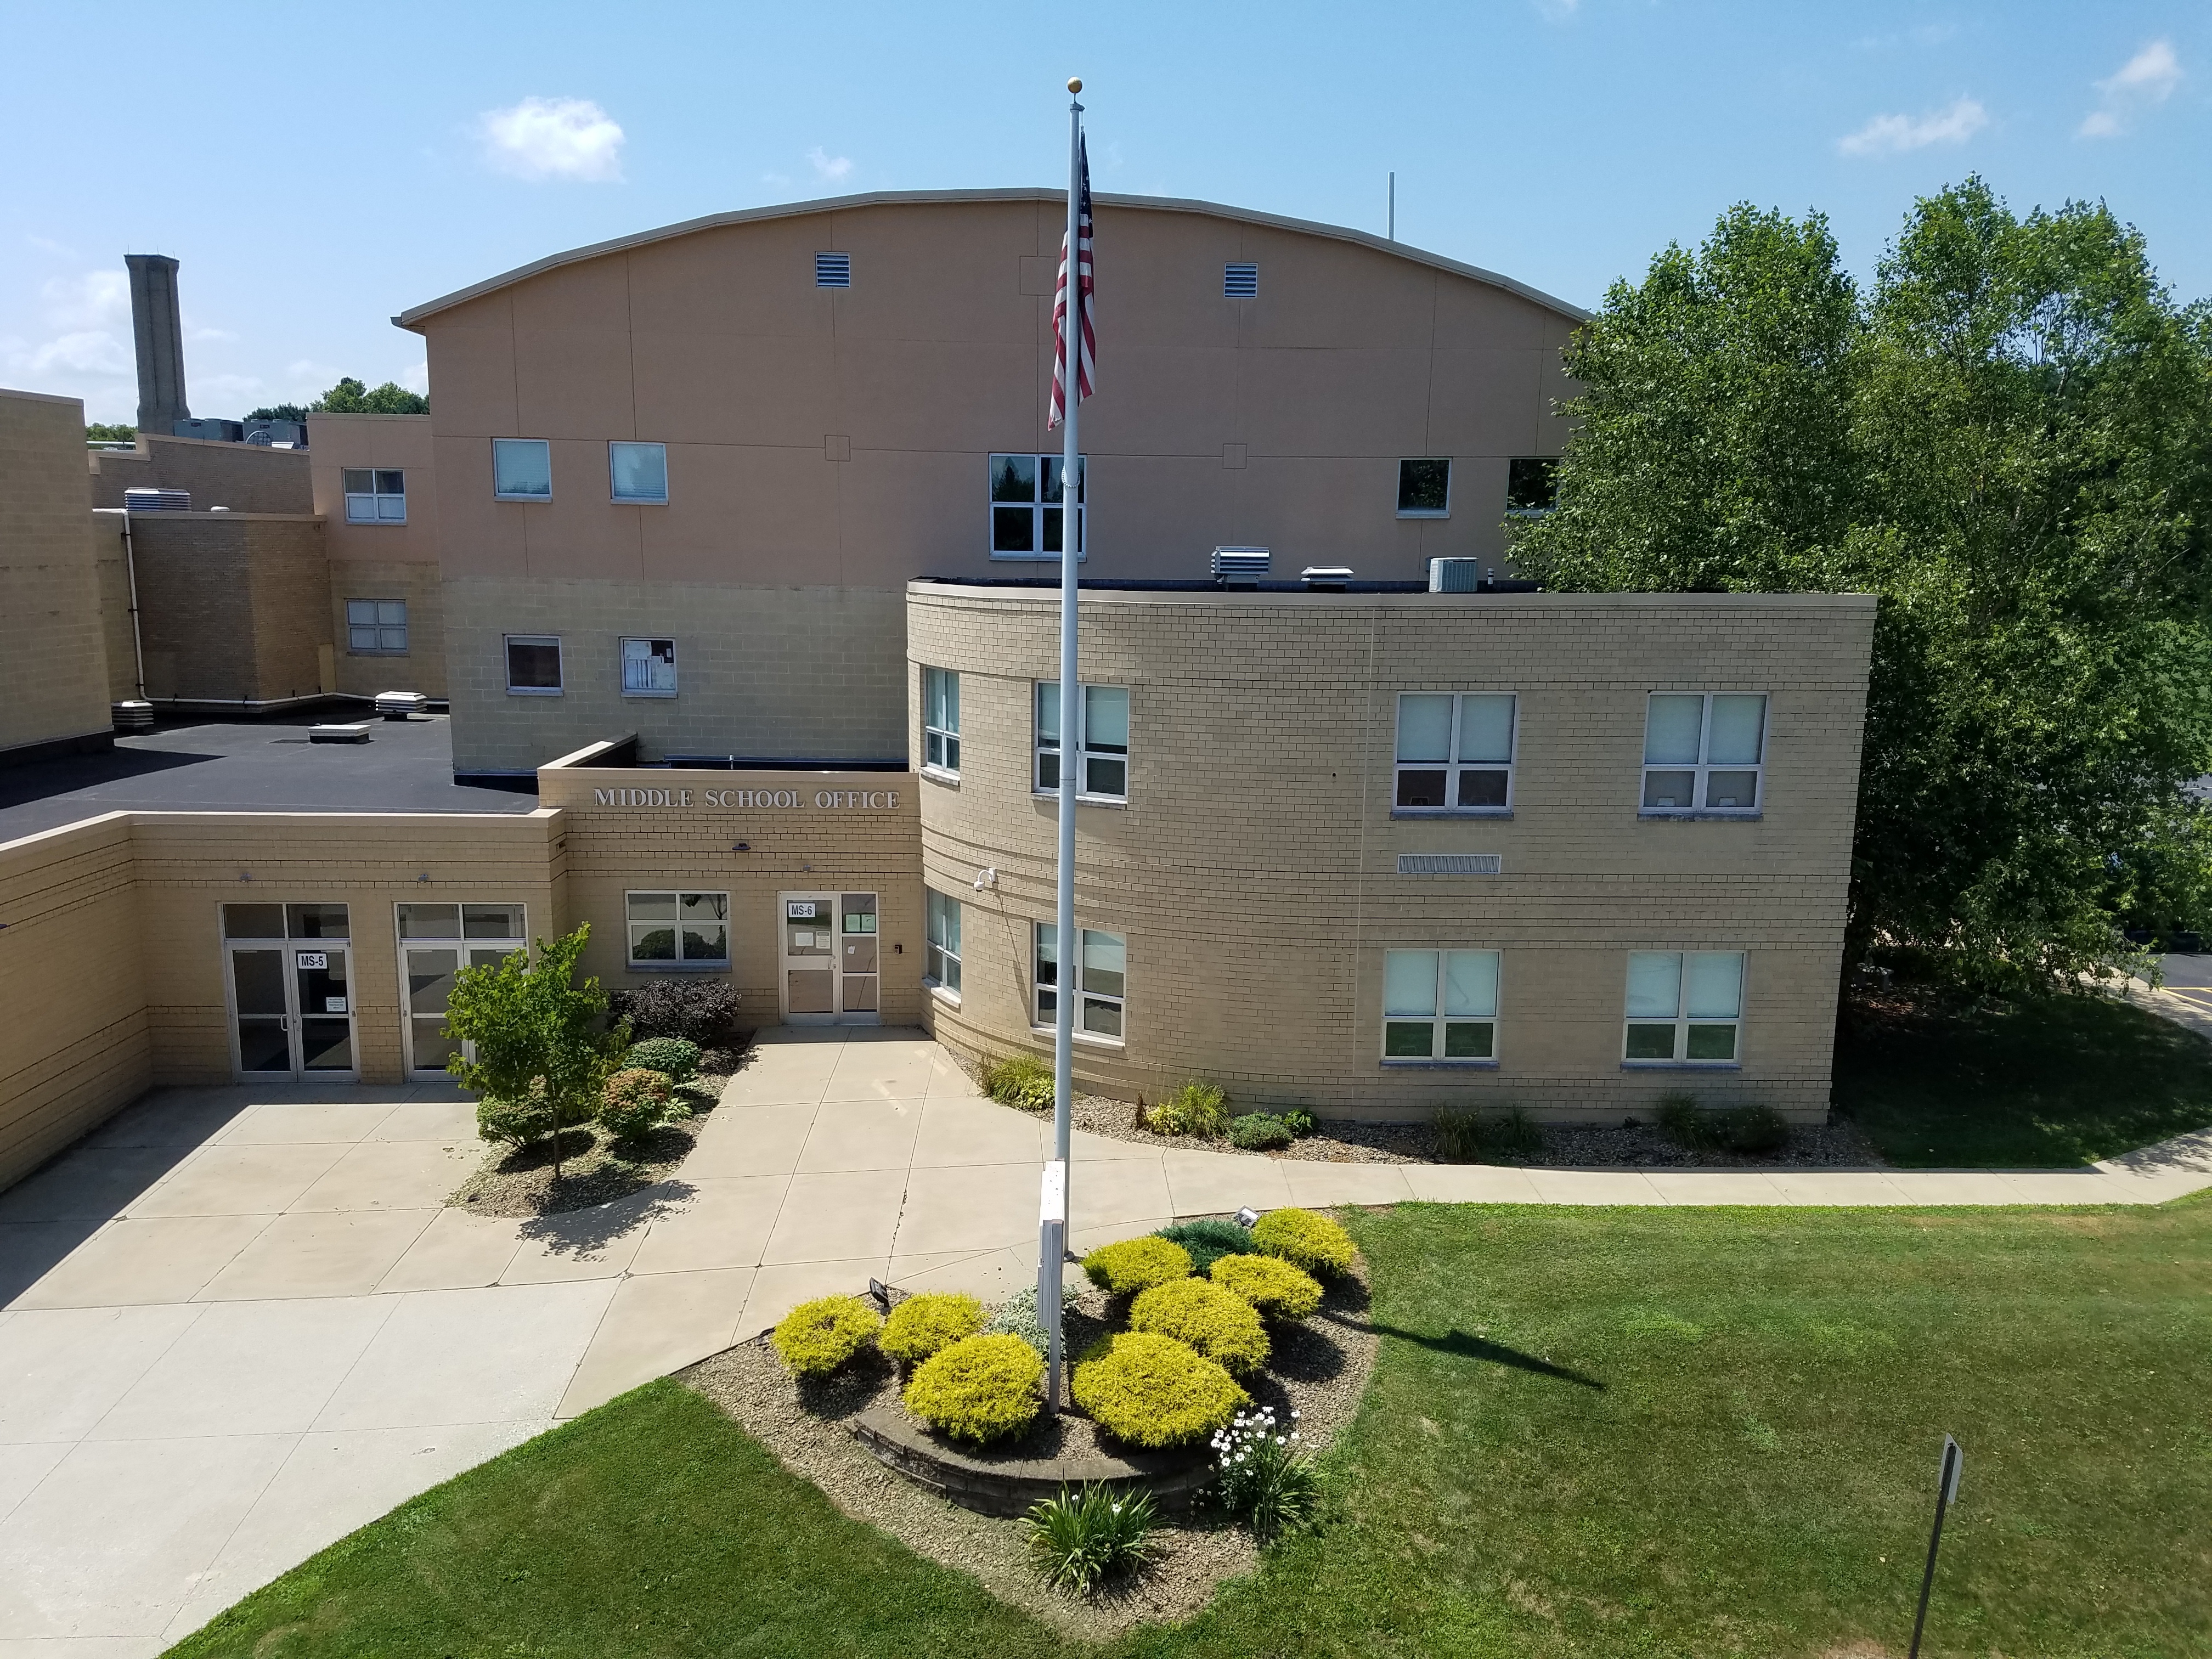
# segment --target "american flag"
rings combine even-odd
[[[1079,141],[1078,238],[1080,355],[1077,380],[1079,402],[1092,395],[1095,349],[1091,199],[1088,179],[1087,139]],[[1055,352],[1048,428],[1058,428],[1066,416],[1065,380],[1066,369],[1068,255],[1065,233],[1054,309]]]

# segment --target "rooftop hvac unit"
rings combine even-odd
[[[1267,547],[1217,547],[1212,551],[1211,574],[1221,583],[1255,581],[1267,574],[1270,566],[1270,552]]]
[[[267,420],[246,422],[244,428],[244,441],[251,446],[290,448],[301,448],[307,447],[307,429],[303,422],[283,420]]]
[[[241,441],[245,435],[243,423],[238,421],[215,417],[193,418],[188,417],[173,421],[172,435],[210,441],[236,442]]]
[[[402,721],[427,711],[429,699],[422,693],[409,691],[384,691],[375,695],[372,702],[374,711],[388,721]]]
[[[1429,561],[1429,592],[1472,592],[1481,589],[1482,568],[1479,560],[1467,557],[1435,557]]]
[[[1352,581],[1353,574],[1352,568],[1340,565],[1316,565],[1305,567],[1301,573],[1301,580],[1308,588],[1344,588]]]
[[[187,490],[139,487],[124,490],[124,506],[126,511],[190,511],[191,505],[190,494]]]
[[[112,711],[113,729],[126,732],[151,731],[154,726],[154,709],[150,702],[139,699],[130,699],[114,702]]]

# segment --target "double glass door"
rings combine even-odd
[[[444,1077],[447,1058],[462,1050],[462,1042],[445,1034],[446,1011],[460,969],[492,964],[526,945],[524,907],[518,904],[402,903],[397,906],[404,1006],[403,1038],[410,1076]]]
[[[792,1024],[878,1024],[880,1018],[878,910],[875,893],[786,893],[779,896],[783,1018]]]
[[[357,1078],[355,994],[350,958],[349,907],[343,903],[224,904],[222,908],[235,1073],[241,1078],[348,1080]]]

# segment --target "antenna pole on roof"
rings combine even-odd
[[[1387,239],[1395,242],[1395,170],[1388,173]]]

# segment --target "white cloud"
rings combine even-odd
[[[59,370],[81,374],[134,376],[136,373],[134,351],[107,331],[82,331],[62,334],[27,354],[24,365],[35,374],[48,374]]]
[[[1961,96],[1948,107],[1914,118],[1901,114],[1880,114],[1870,118],[1861,129],[1838,140],[1838,148],[1842,154],[1853,156],[1880,156],[1903,154],[1937,143],[1960,143],[1988,125],[1989,118],[1983,106],[1972,97]]]
[[[1572,18],[1578,10],[1580,0],[1534,0],[1534,9],[1545,21],[1552,22],[1564,22]]]
[[[416,363],[398,375],[398,384],[408,390],[427,396],[428,389],[427,361]]]
[[[842,183],[852,173],[854,165],[850,158],[843,156],[832,157],[827,155],[823,148],[818,145],[809,151],[806,157],[818,179],[828,183]]]
[[[547,99],[532,96],[507,109],[488,111],[480,117],[479,131],[488,161],[497,170],[529,179],[561,179],[590,181],[620,181],[622,175],[619,153],[625,137],[623,129],[593,100],[576,99]]]
[[[2149,42],[2111,76],[2094,83],[2101,96],[2101,106],[2086,116],[2077,129],[2077,137],[2109,137],[2121,136],[2134,115],[2166,101],[2185,76],[2170,41],[2160,40]]]
[[[82,273],[76,276],[52,278],[41,286],[50,322],[60,328],[93,330],[128,323],[131,315],[128,272],[119,270],[100,270]]]

